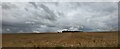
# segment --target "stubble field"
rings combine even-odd
[[[23,33],[7,34],[2,34],[2,46],[5,47],[117,47],[118,43],[117,45],[118,41],[118,36],[117,32],[69,32],[65,33]]]

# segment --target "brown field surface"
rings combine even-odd
[[[22,33],[6,34],[2,34],[2,46],[5,47],[117,47],[118,40],[118,36],[117,32],[72,32],[74,33],[69,32],[67,33]]]
[[[0,49],[2,46],[2,34],[0,34]]]

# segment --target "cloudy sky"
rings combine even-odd
[[[116,2],[120,1],[120,0],[0,0],[0,1],[5,2]]]
[[[66,29],[70,29],[72,28],[74,30],[93,31],[114,31],[118,29],[118,7],[117,2],[3,2],[1,6],[1,4],[0,3],[0,7],[2,6],[2,13],[2,20],[1,18],[0,21],[2,21],[2,32],[5,33],[11,33],[28,32],[55,32],[59,30]]]

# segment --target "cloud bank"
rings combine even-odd
[[[76,28],[78,29],[76,30],[91,31],[113,31],[118,30],[118,12],[118,6],[116,2],[3,2],[2,5],[2,29],[3,33],[9,33],[26,32],[55,32],[62,29],[71,29],[69,28],[76,26],[80,26]]]

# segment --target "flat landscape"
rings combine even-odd
[[[20,33],[6,34],[2,34],[2,46],[5,47],[117,47],[118,40],[118,36],[117,32],[67,32],[63,33]]]

